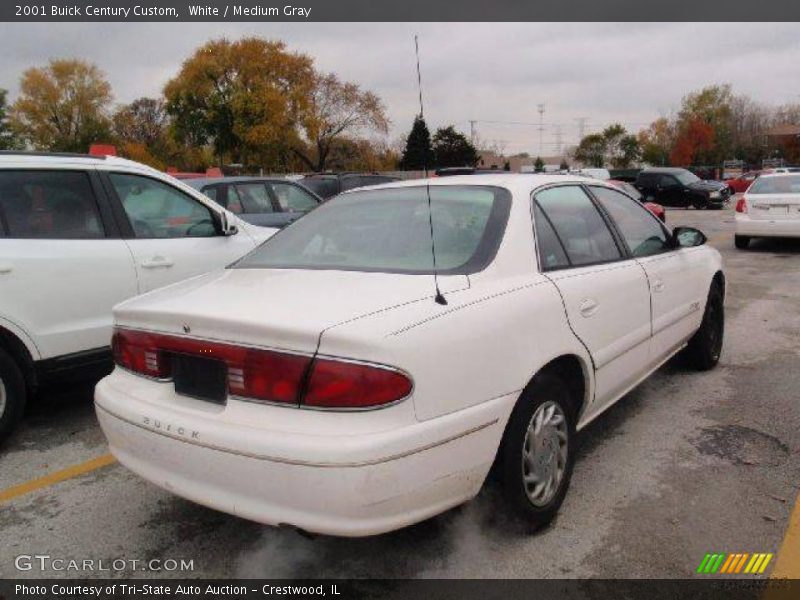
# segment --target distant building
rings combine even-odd
[[[776,126],[764,132],[766,139],[768,148],[775,152],[783,158],[790,164],[800,164],[800,124],[785,123]]]
[[[485,150],[479,152],[478,168],[504,170],[507,163],[509,172],[532,172],[537,157],[523,154],[519,154],[510,156],[499,155],[491,151]],[[545,156],[541,157],[547,171],[558,170],[563,161],[572,167],[579,166],[583,166],[562,155],[556,156]]]

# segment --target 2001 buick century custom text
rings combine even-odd
[[[420,521],[474,497],[489,475],[498,481],[508,513],[536,526],[553,519],[566,493],[572,470],[576,433],[682,348],[695,368],[708,370],[718,362],[722,345],[724,281],[720,256],[695,228],[669,230],[634,199],[601,181],[575,177],[534,175],[484,175],[403,182],[342,194],[296,221],[229,268],[149,293],[116,306],[113,348],[118,367],[96,387],[96,409],[113,454],[125,465],[151,482],[195,502],[261,522],[344,536],[374,535]]]

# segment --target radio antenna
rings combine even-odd
[[[448,305],[447,301],[439,288],[438,277],[438,272],[436,260],[435,240],[433,224],[431,192],[430,189],[430,183],[426,182],[426,189],[429,217],[429,225],[431,244],[433,274],[435,289],[435,303],[442,305]],[[414,36],[415,47],[420,109],[420,119],[424,119],[424,110],[422,90],[419,50],[418,35]],[[423,165],[425,176],[428,179],[428,148],[423,149]]]

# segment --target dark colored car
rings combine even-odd
[[[714,208],[719,210],[729,198],[731,191],[727,184],[721,182],[701,179],[686,169],[678,168],[648,168],[641,171],[637,177],[635,185],[647,201],[656,202],[664,206],[677,207],[687,207],[692,206],[698,209]]]
[[[497,169],[484,169],[473,167],[448,167],[435,170],[435,175],[440,177],[462,175],[491,174],[508,174],[508,171]]]
[[[646,201],[639,190],[631,183],[627,181],[612,179],[605,182],[608,183],[622,190],[640,202],[652,213],[663,222],[666,222],[666,215],[664,207],[662,205],[652,202]]]
[[[312,192],[292,181],[276,178],[240,177],[223,177],[221,178],[206,178],[188,179],[183,182],[200,191],[247,222],[258,226],[279,228],[283,227],[319,205],[322,199]]]
[[[362,187],[382,184],[400,180],[399,178],[373,173],[327,173],[307,176],[302,179],[298,180],[298,183],[310,190],[323,199],[326,200],[340,193],[353,189]]]

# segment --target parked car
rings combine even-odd
[[[499,173],[506,173],[506,171],[499,169],[491,169],[465,166],[463,167],[450,167],[440,168],[435,170],[435,176],[440,177],[463,175],[474,175],[487,174],[496,175]]]
[[[617,180],[607,180],[607,182],[625,192],[635,199],[642,203],[644,207],[654,214],[658,218],[663,222],[666,222],[666,212],[663,206],[653,202],[646,202],[641,193],[633,184],[625,181]]]
[[[297,220],[230,268],[119,304],[115,310],[115,371],[96,386],[96,411],[112,452],[120,462],[147,480],[195,502],[256,521],[334,535],[365,536],[404,527],[461,504],[477,494],[493,465],[508,513],[534,526],[552,520],[567,491],[575,455],[575,434],[683,347],[696,369],[715,367],[722,349],[724,280],[719,254],[697,229],[677,228],[671,232],[636,201],[608,184],[569,176],[488,175],[415,180],[344,194]]]
[[[316,174],[307,176],[297,182],[313,192],[324,200],[326,200],[340,193],[361,187],[377,185],[400,180],[398,178],[374,173],[326,173],[324,174]]]
[[[603,180],[607,180],[611,179],[611,175],[608,169],[602,168],[581,168],[576,171],[577,174],[595,179]]]
[[[771,237],[800,237],[800,173],[780,173],[759,176],[737,202],[735,220],[735,246],[740,249],[747,248],[752,238]]]
[[[760,171],[749,171],[737,177],[729,179],[726,182],[731,189],[733,193],[744,193],[759,175]]]
[[[165,174],[137,163],[113,157],[4,153],[0,157],[0,440],[8,435],[20,419],[27,399],[41,386],[103,375],[111,370],[112,307],[124,299],[227,265],[250,251],[276,230],[252,227],[196,191]]]
[[[294,182],[278,178],[240,177],[226,177],[209,179],[190,179],[185,182],[204,194],[242,219],[254,225],[280,228],[295,220],[317,206],[322,200],[310,190]]]
[[[715,208],[721,209],[730,196],[730,189],[725,183],[708,180],[702,180],[688,170],[680,168],[648,168],[642,170],[638,175],[635,186],[640,190],[646,201],[654,201],[664,206],[675,207],[687,207],[692,206],[697,209]]]

